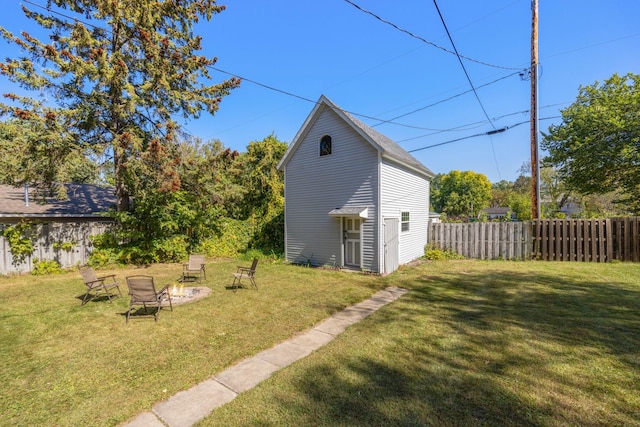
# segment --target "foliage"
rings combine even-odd
[[[97,183],[97,167],[85,155],[84,149],[81,144],[73,144],[77,136],[70,132],[68,124],[69,118],[53,109],[45,107],[34,101],[30,111],[22,110],[14,114],[20,114],[20,118],[0,122],[0,183],[18,186],[27,185],[39,188],[41,194],[60,194],[61,198],[65,197],[63,182]],[[8,111],[0,105],[0,115]]]
[[[158,162],[138,163],[138,175],[144,183],[131,183],[137,194],[132,211],[111,213],[118,223],[116,232],[95,240],[96,251],[92,254],[92,262],[102,266],[110,262],[127,263],[174,262],[187,257],[188,253],[203,252],[210,256],[235,256],[250,249],[257,249],[266,253],[282,254],[284,244],[284,197],[283,176],[275,167],[288,146],[271,135],[262,141],[249,143],[246,154],[228,150],[218,141],[203,144],[197,140],[177,146],[180,161],[171,167],[182,183],[181,188],[164,191],[151,191],[145,190],[161,184],[162,179],[152,167]],[[153,185],[143,184],[155,181]]]
[[[640,75],[630,73],[624,76],[614,75],[602,84],[597,82],[591,86],[581,87],[576,101],[570,106],[562,111],[563,124],[551,126],[544,136],[541,146],[549,152],[549,156],[544,159],[545,163],[555,166],[567,189],[583,194],[602,194],[617,190],[623,194],[618,202],[627,204],[636,214],[640,213],[640,135]]]
[[[431,261],[457,260],[461,260],[466,258],[464,256],[450,249],[442,249],[431,244],[428,244],[425,248],[424,258]]]
[[[21,48],[27,54],[19,58],[9,58],[0,65],[1,73],[24,88],[48,95],[62,107],[43,116],[59,116],[68,136],[56,139],[62,150],[71,150],[72,144],[86,144],[113,163],[118,210],[125,211],[129,209],[129,195],[140,197],[129,186],[138,180],[135,175],[138,170],[136,163],[148,161],[144,156],[155,159],[158,152],[169,153],[175,142],[178,128],[172,117],[198,117],[202,112],[215,113],[223,97],[240,84],[239,79],[234,78],[209,86],[202,83],[209,75],[209,68],[217,61],[197,54],[202,49],[200,36],[194,34],[194,27],[200,18],[208,19],[225,9],[212,0],[157,1],[149,0],[126,2],[58,0],[47,4],[53,11],[39,12],[23,7],[25,15],[49,33],[50,42],[44,42],[25,32],[17,36],[0,27],[2,37]],[[2,113],[20,119],[36,117],[42,107],[30,99],[10,95],[13,104],[2,106]],[[179,188],[179,181],[168,170],[172,157],[156,165],[160,176],[171,179],[162,182],[161,190],[167,187]]]
[[[245,221],[227,218],[224,218],[219,225],[219,235],[206,239],[200,244],[201,251],[210,256],[221,257],[233,257],[244,251],[249,247],[249,243],[255,230]]]
[[[243,218],[248,219],[255,227],[250,247],[263,250],[263,251],[280,253],[284,252],[284,177],[283,172],[277,170],[276,166],[287,150],[287,144],[280,141],[272,134],[261,141],[252,141],[247,148],[247,152],[240,155],[238,161],[242,166],[243,173],[238,177],[245,186],[246,192],[241,204]]]
[[[632,216],[633,212],[626,210],[624,205],[619,203],[615,203],[615,201],[620,199],[620,195],[616,192],[610,192],[612,193],[587,195],[580,197],[581,215],[582,218],[604,218],[620,216]]]
[[[33,224],[25,221],[22,221],[14,225],[9,225],[4,228],[0,234],[5,237],[9,245],[13,259],[13,264],[17,265],[24,262],[27,258],[33,254],[34,248],[32,240],[30,235],[33,230]]]
[[[479,211],[489,206],[491,198],[491,184],[485,175],[470,171],[466,171],[462,172],[455,170],[445,174],[439,174],[432,180],[431,193],[431,204],[436,211],[446,213],[449,218],[462,217],[477,217]]]
[[[31,272],[32,275],[37,275],[60,274],[65,272],[65,271],[56,260],[39,260],[38,258],[34,258],[33,262],[33,266]]]
[[[515,214],[516,218],[521,221],[527,221],[532,219],[531,204],[531,196],[528,194],[524,194],[514,192],[508,195],[507,201],[507,205],[509,208],[511,213]]]
[[[62,250],[68,252],[70,252],[75,247],[76,243],[74,242],[54,242],[52,246],[56,250]]]

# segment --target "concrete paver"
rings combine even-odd
[[[381,307],[396,300],[409,291],[399,288],[388,288],[377,293],[367,300],[346,309],[321,322],[306,332],[290,339],[241,362],[189,389],[178,393],[168,399],[153,406],[152,412],[141,413],[124,427],[190,427],[210,414],[217,408],[233,400],[240,393],[254,387],[277,371],[308,355],[331,341],[349,326],[365,318]]]
[[[231,401],[237,396],[237,393],[229,389],[219,382],[212,379],[209,379],[185,391],[180,392],[170,398],[166,401],[160,402],[153,407],[153,412],[170,427],[175,427],[190,426],[210,414],[214,409]]]
[[[267,361],[254,357],[245,360],[215,376],[214,379],[237,393],[245,391],[255,386],[272,375],[275,372],[281,367]]]
[[[290,341],[286,341],[272,348],[257,354],[255,357],[269,362],[281,368],[285,367],[302,358],[310,354],[314,350],[304,345],[297,344]]]

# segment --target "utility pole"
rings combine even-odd
[[[531,159],[531,187],[532,209],[532,219],[540,219],[540,208],[539,204],[540,196],[540,190],[539,185],[540,181],[539,172],[538,145],[538,90],[537,86],[538,80],[538,0],[532,0],[531,6],[532,10],[531,52],[531,66],[530,70],[531,90],[530,129]]]

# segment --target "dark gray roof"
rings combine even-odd
[[[25,199],[25,187],[16,187],[5,185],[0,185],[0,217],[11,217],[22,216],[27,217],[86,216],[95,216],[107,211],[115,206],[116,200],[114,188],[87,184],[65,184],[68,200],[57,200],[53,198],[46,198],[46,203],[42,203],[42,198],[35,195],[35,189],[29,187],[29,202],[27,207]]]
[[[375,143],[383,149],[383,154],[398,161],[421,171],[433,177],[435,174],[405,150],[397,143],[391,139],[365,124],[346,111],[342,110],[345,115],[358,127],[370,137],[374,143]]]

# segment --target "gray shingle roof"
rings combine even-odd
[[[29,203],[27,207],[25,200],[25,187],[14,187],[6,185],[0,185],[0,217],[15,216],[35,217],[40,216],[93,216],[106,211],[115,206],[116,202],[114,187],[103,187],[87,184],[65,184],[68,200],[57,200],[53,198],[46,198],[46,203],[42,203],[40,198],[35,198],[34,189],[29,188]]]
[[[387,156],[421,171],[432,176],[436,176],[433,172],[416,159],[409,153],[405,150],[397,143],[391,139],[365,124],[346,111],[342,110],[345,115],[358,127],[370,137],[375,143],[381,147]]]

